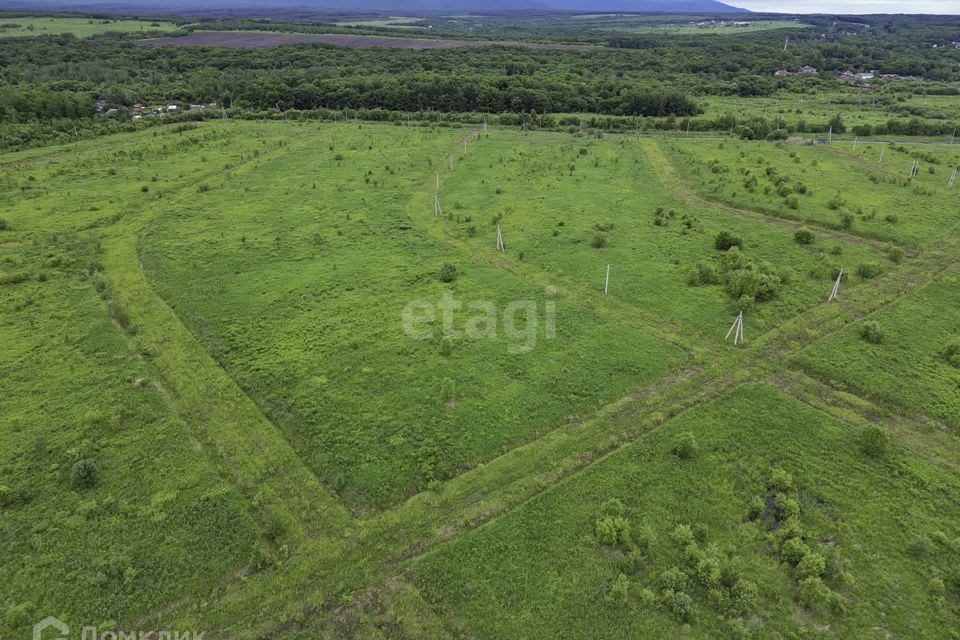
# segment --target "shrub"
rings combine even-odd
[[[810,245],[814,243],[816,236],[812,231],[803,227],[795,230],[794,238],[796,242],[802,245]]]
[[[5,220],[6,219],[0,218],[0,231],[2,231],[10,229],[9,223]]]
[[[880,264],[875,262],[868,262],[858,265],[857,269],[857,273],[860,278],[865,280],[874,278],[878,276],[882,273],[882,268]]]
[[[722,251],[726,251],[735,246],[742,249],[743,243],[742,239],[726,231],[722,231],[715,237],[715,248]]]
[[[801,561],[806,554],[810,552],[807,546],[800,537],[793,537],[786,540],[781,547],[781,558],[788,563],[796,565]]]
[[[32,498],[32,493],[28,486],[23,485],[11,487],[0,485],[0,508],[5,509],[10,509],[28,503]]]
[[[607,240],[606,236],[599,232],[595,233],[591,241],[591,247],[599,249],[607,247]]]
[[[458,275],[457,267],[450,263],[444,263],[439,270],[438,276],[441,282],[449,283],[455,281]]]
[[[860,447],[864,453],[873,458],[882,458],[886,454],[889,447],[889,436],[884,430],[874,424],[862,430],[859,436]]]
[[[950,365],[957,368],[960,368],[960,339],[955,339],[949,343],[944,351],[943,356],[944,360]]]
[[[860,328],[860,334],[863,339],[872,344],[880,344],[883,340],[883,335],[879,323],[875,321],[865,321]]]
[[[816,552],[810,551],[804,555],[795,568],[797,577],[801,579],[812,577],[819,577],[824,573],[826,561],[823,556]]]
[[[780,520],[785,520],[800,516],[800,507],[796,498],[791,495],[782,493],[778,493],[775,498],[777,515]]]
[[[81,459],[74,463],[70,471],[70,480],[72,485],[76,488],[80,489],[89,488],[95,485],[98,479],[99,471],[97,464],[94,460],[88,458]]]
[[[676,439],[671,448],[671,452],[678,457],[685,460],[693,458],[696,455],[697,447],[695,439],[691,432],[682,432]]]
[[[718,284],[720,281],[720,275],[715,264],[711,263],[698,263],[695,267],[687,281],[692,285],[707,285]]]
[[[793,479],[790,473],[780,468],[775,468],[771,470],[770,481],[770,487],[778,491],[790,491],[793,487]]]
[[[711,587],[719,585],[721,575],[720,564],[715,558],[704,558],[697,563],[696,568],[696,575],[698,580],[706,587]]]
[[[624,572],[632,574],[639,571],[647,560],[646,556],[638,549],[633,549],[621,558],[619,565]]]
[[[841,214],[840,225],[839,225],[841,229],[848,230],[852,228],[855,219],[852,213],[848,212],[844,212]]]
[[[898,264],[902,262],[905,252],[903,248],[898,246],[889,246],[886,251],[887,258],[893,263]]]
[[[684,548],[691,544],[695,544],[695,537],[692,529],[689,525],[681,524],[676,526],[674,530],[671,534],[672,541],[679,547]]]
[[[611,585],[610,591],[612,599],[619,604],[627,604],[629,596],[629,581],[626,575],[620,573]]]
[[[757,520],[765,513],[765,504],[763,499],[759,496],[753,496],[748,507],[748,515],[747,513],[748,520],[753,521]]]
[[[678,591],[667,589],[661,595],[661,600],[665,608],[680,622],[689,622],[692,620],[693,606],[693,601],[691,597],[682,591]]]
[[[642,588],[638,593],[638,600],[642,606],[650,607],[656,603],[656,595],[651,589],[647,588]]]
[[[630,528],[629,521],[625,518],[621,516],[607,515],[603,515],[595,521],[595,531],[598,541],[602,544],[609,546],[617,546],[621,545],[626,546],[630,546]]]
[[[798,584],[798,588],[800,603],[809,609],[823,609],[830,605],[835,600],[835,595],[823,582],[821,578],[812,576],[800,580]]]
[[[796,210],[799,208],[800,202],[796,195],[791,195],[786,198],[785,202],[787,207],[791,209]]]

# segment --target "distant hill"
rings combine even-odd
[[[306,11],[333,12],[381,12],[402,15],[408,13],[444,13],[465,12],[482,13],[516,11],[617,12],[688,13],[745,13],[746,11],[715,0],[206,0],[201,3],[191,0],[0,0],[0,8],[90,11],[90,10],[156,14],[165,13],[190,13],[237,10],[247,12],[260,9],[266,14],[272,12]]]

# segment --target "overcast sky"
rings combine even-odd
[[[956,14],[960,13],[960,0],[727,0],[728,4],[755,11],[784,13],[788,12],[807,13],[863,14],[868,13],[909,13]]]

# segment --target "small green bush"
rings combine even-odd
[[[717,250],[726,251],[735,246],[739,248],[743,247],[743,240],[727,231],[722,231],[716,236],[714,245]]]
[[[836,595],[823,582],[821,578],[812,576],[800,580],[798,584],[799,599],[801,604],[805,607],[812,610],[823,609],[831,606],[836,598]]]
[[[793,537],[784,541],[780,552],[782,560],[794,565],[798,564],[810,550],[804,541],[798,537]]]
[[[880,344],[883,340],[883,335],[879,323],[875,321],[865,321],[860,328],[860,334],[863,339],[872,344]]]
[[[93,486],[97,483],[99,472],[98,466],[93,459],[86,458],[79,460],[72,465],[70,472],[70,479],[71,483],[75,488],[82,489],[89,488]]]
[[[769,486],[774,490],[782,492],[791,490],[793,487],[793,479],[790,473],[780,468],[775,468],[771,470]]]
[[[11,487],[0,485],[0,508],[5,509],[11,509],[29,502],[32,498],[32,492],[27,486],[23,485]]]
[[[685,524],[681,524],[676,526],[674,530],[671,534],[671,539],[678,547],[683,548],[695,543],[695,538],[692,527]]]
[[[960,368],[960,339],[955,339],[948,344],[943,353],[943,357],[946,363],[954,367]]]
[[[628,520],[621,516],[603,515],[595,521],[595,533],[599,542],[604,545],[611,546],[629,546],[631,542],[630,533],[630,525]]]
[[[11,229],[10,228],[8,221],[2,218],[0,218],[0,231],[3,231]]]
[[[881,265],[876,262],[868,262],[858,265],[857,270],[858,275],[862,280],[872,279],[880,275],[883,270]]]
[[[693,599],[688,595],[682,591],[678,591],[667,589],[661,593],[661,601],[663,605],[677,621],[685,623],[691,622],[693,617]]]
[[[820,577],[824,573],[826,562],[823,556],[816,552],[810,551],[804,555],[795,568],[798,579],[803,579],[811,577]]]
[[[860,447],[864,453],[873,458],[881,458],[885,456],[889,448],[889,437],[886,431],[875,425],[871,425],[860,432],[859,437]]]
[[[671,452],[678,457],[685,460],[695,457],[697,450],[697,445],[694,437],[691,432],[682,432],[676,439],[671,448]]]
[[[438,276],[441,282],[448,283],[455,281],[458,275],[458,271],[456,266],[450,263],[444,263],[439,270]]]
[[[605,248],[607,245],[607,240],[606,236],[599,232],[595,233],[591,241],[591,247],[598,249]]]
[[[886,255],[889,260],[894,263],[897,264],[901,263],[904,257],[905,253],[904,248],[897,246],[893,245],[888,247],[886,251]]]
[[[810,245],[814,243],[816,236],[812,231],[804,227],[801,227],[795,231],[794,238],[797,243],[803,245]]]
[[[622,573],[620,573],[611,585],[610,591],[612,599],[619,604],[627,605],[629,598],[629,581],[626,575]]]

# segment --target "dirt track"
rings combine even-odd
[[[339,34],[317,34],[271,33],[232,31],[198,31],[185,36],[179,36],[141,40],[138,44],[142,46],[218,46],[240,48],[268,48],[288,44],[311,43],[315,42],[352,47],[382,47],[416,49],[416,50],[468,46],[514,46],[538,49],[568,49],[579,50],[591,48],[584,45],[548,44],[534,43],[477,41],[437,40]]]

